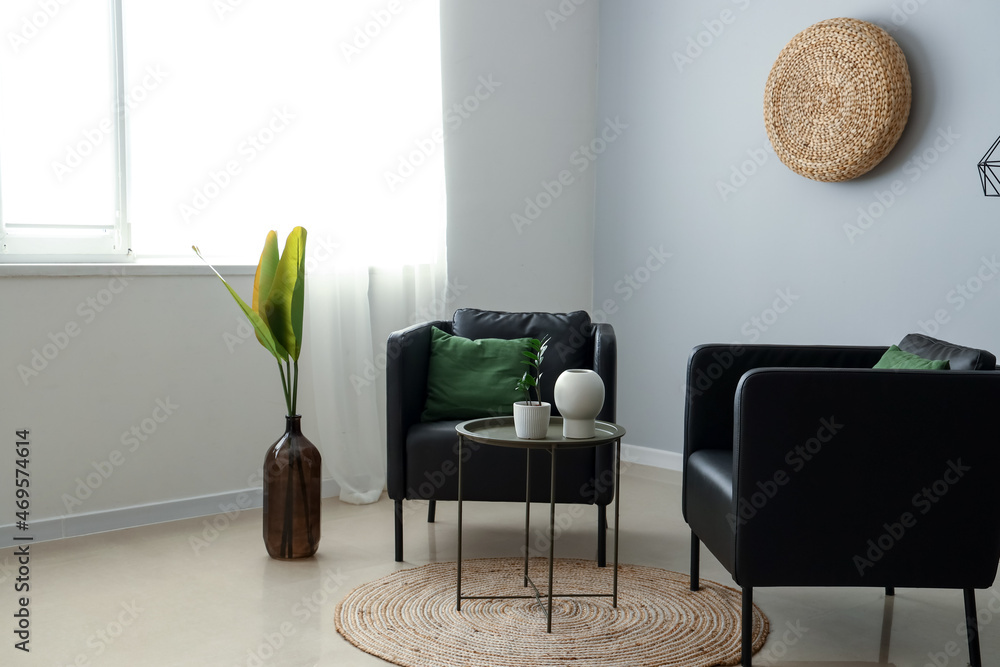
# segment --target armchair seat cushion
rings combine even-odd
[[[458,438],[455,428],[459,420],[416,424],[409,429],[406,442],[406,477],[409,482],[406,499],[453,500],[457,498],[458,480]],[[525,496],[524,481],[525,450],[487,445],[467,441],[464,452],[463,477],[463,501],[494,501],[502,499],[512,502],[523,501]],[[595,479],[595,455],[592,449],[559,452],[557,463],[556,501],[562,503],[595,503],[595,484],[584,481]],[[532,482],[532,502],[546,502],[550,500],[548,490],[551,470],[547,451],[532,452],[531,466]],[[610,494],[608,488],[601,496],[603,503]]]
[[[735,569],[735,523],[740,518],[734,515],[733,498],[733,454],[732,450],[704,449],[691,454],[687,461],[687,474],[684,491],[687,500],[688,522],[692,529],[706,544],[715,545],[713,553],[731,573]],[[730,545],[718,553],[718,545]]]

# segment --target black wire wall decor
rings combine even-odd
[[[1000,197],[1000,136],[998,138],[984,156],[982,160],[978,165],[980,175],[984,194],[986,196]]]

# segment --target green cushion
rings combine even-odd
[[[491,338],[473,340],[449,334],[432,326],[427,388],[427,399],[421,419],[425,422],[458,419],[462,420],[501,415],[513,415],[513,402],[524,399],[524,395],[516,390],[517,381],[528,367],[520,362],[529,337],[507,340]]]
[[[928,360],[911,353],[901,350],[897,345],[892,345],[873,368],[879,369],[913,369],[936,370],[950,370],[950,363],[948,360]]]

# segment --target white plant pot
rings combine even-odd
[[[544,439],[547,434],[551,412],[551,404],[547,402],[530,404],[520,401],[513,404],[515,432],[518,438],[527,439]]]
[[[595,420],[603,406],[605,395],[604,383],[599,374],[592,370],[582,369],[570,369],[563,372],[557,379],[554,389],[554,401],[563,419],[563,435],[567,438],[583,439],[595,437]]]

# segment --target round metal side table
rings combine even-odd
[[[563,425],[561,416],[551,418],[545,439],[534,440],[523,439],[516,436],[512,417],[493,417],[466,421],[455,426],[459,437],[458,462],[458,545],[457,568],[457,610],[461,611],[462,600],[504,598],[511,599],[534,598],[541,602],[541,595],[528,573],[530,514],[530,450],[542,450],[550,452],[551,463],[548,572],[547,632],[551,632],[553,597],[612,597],[612,607],[617,607],[618,573],[621,439],[625,432],[625,428],[613,423],[597,421],[595,437],[584,439],[565,438],[562,433]],[[491,596],[462,596],[462,466],[463,454],[467,440],[487,445],[526,449],[525,543],[524,582],[534,588],[534,595]],[[553,592],[553,582],[556,470],[557,452],[561,451],[593,447],[615,442],[615,492],[613,576],[612,593],[557,594]]]

